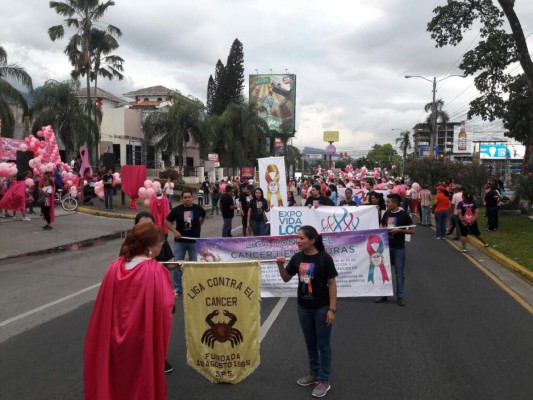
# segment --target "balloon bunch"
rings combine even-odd
[[[161,190],[161,186],[160,182],[157,181],[145,180],[143,187],[139,188],[138,193],[139,197],[144,199],[144,205],[149,208],[151,199],[155,197],[158,190]]]
[[[95,193],[99,199],[104,200],[104,183],[102,179],[95,184],[94,189]],[[112,184],[113,188],[116,184],[120,184],[121,182],[120,174],[116,171],[113,175],[113,180]]]
[[[31,134],[25,138],[23,143],[19,146],[19,150],[24,151],[31,151],[34,153],[34,157],[29,161],[29,165],[33,170],[34,177],[47,172],[52,173],[58,164],[60,165],[62,170],[68,172],[72,170],[69,165],[61,162],[58,145],[53,130],[51,126],[41,127],[41,130],[37,132],[37,137]],[[39,138],[43,138],[45,140],[40,140]]]
[[[18,170],[15,163],[3,162],[1,163],[0,164],[0,177],[13,177],[17,175],[18,171]]]

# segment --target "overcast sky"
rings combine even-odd
[[[432,83],[419,79],[404,79],[405,75],[420,75],[429,79],[462,73],[457,67],[459,58],[479,40],[477,29],[468,33],[463,43],[455,47],[436,48],[425,28],[436,6],[445,4],[446,0],[381,0],[377,1],[321,0],[187,0],[115,0],[115,4],[102,21],[119,27],[123,32],[117,54],[125,59],[125,79],[121,81],[101,81],[100,87],[118,95],[140,88],[161,85],[195,96],[205,102],[207,81],[218,59],[225,63],[232,42],[237,37],[244,45],[245,74],[290,72],[297,75],[296,146],[326,147],[321,135],[324,130],[340,130],[340,142],[336,144],[338,151],[349,151],[356,155],[364,155],[373,144],[393,143],[399,132],[392,129],[409,129],[426,118],[422,107],[431,100]],[[48,27],[62,23],[62,18],[50,9],[48,0],[0,0],[0,42],[8,52],[8,61],[23,66],[32,77],[36,88],[49,79],[67,79],[71,69],[63,50],[72,32],[67,30],[64,40],[51,42],[47,33]],[[468,103],[476,94],[470,78],[451,77],[438,85],[437,99],[442,97],[454,122],[465,118]],[[526,36],[533,33],[533,2],[529,0],[516,0],[516,9]],[[470,130],[479,138],[488,134],[498,135],[499,124],[484,124],[478,119],[470,123]],[[528,39],[529,46],[533,48],[533,34]]]

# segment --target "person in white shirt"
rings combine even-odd
[[[172,202],[174,191],[174,184],[171,179],[172,178],[168,177],[163,189],[164,193],[168,199],[169,205],[171,209],[172,207]]]
[[[451,224],[447,235],[452,235],[455,229],[456,233],[454,240],[460,240],[460,231],[459,226],[460,222],[457,208],[458,204],[463,201],[463,189],[461,185],[455,185],[454,189],[454,193],[452,197],[451,204]]]

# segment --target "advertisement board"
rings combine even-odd
[[[250,180],[252,184],[254,179],[255,173],[255,168],[253,167],[241,167],[240,169],[240,173],[241,183],[245,185],[247,185]]]
[[[17,139],[0,137],[0,160],[10,160],[15,161],[17,157],[16,158],[16,153],[22,143],[25,141],[21,139]]]
[[[420,146],[419,151],[419,156],[424,157],[429,157],[429,154],[430,146]],[[437,156],[438,156],[439,152],[439,150],[438,146],[434,146],[434,155]]]
[[[296,75],[292,74],[259,74],[259,75],[249,75],[249,96],[250,102],[256,103],[259,108],[259,116],[265,120],[268,126],[270,131],[283,133],[289,130],[293,132],[295,128],[296,85]]]
[[[211,162],[213,167],[220,167],[219,155],[216,153],[209,153],[208,156],[208,161],[210,161]]]
[[[521,145],[509,145],[501,143],[492,143],[490,144],[480,144],[480,159],[523,159],[525,155],[525,146]]]
[[[339,140],[339,131],[324,131],[323,134],[323,141],[326,142],[338,142]]]
[[[453,153],[458,154],[472,154],[471,143],[471,135],[467,129],[464,121],[459,125],[454,126]]]

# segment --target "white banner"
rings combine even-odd
[[[337,207],[331,206],[319,206],[318,208],[298,207],[275,207],[271,209],[269,218],[271,226],[271,236],[286,235],[293,235],[297,233],[301,226],[307,225],[311,225],[320,233],[356,231],[379,228],[378,211],[376,207],[372,206],[341,206]]]
[[[338,297],[391,296],[393,292],[391,269],[388,240],[388,234],[386,228],[368,231],[333,233],[322,234],[325,249],[332,257],[338,274],[337,281]],[[280,277],[277,265],[273,260],[279,256],[285,256],[288,260],[299,251],[296,244],[296,235],[285,236],[230,238],[215,238],[197,239],[197,248],[200,262],[261,260],[261,297],[296,297],[299,277],[295,276],[289,283],[284,283]]]
[[[263,191],[269,207],[284,206],[288,206],[286,178],[284,157],[271,157],[267,158],[262,158],[258,159],[259,169],[259,178],[260,186]]]

